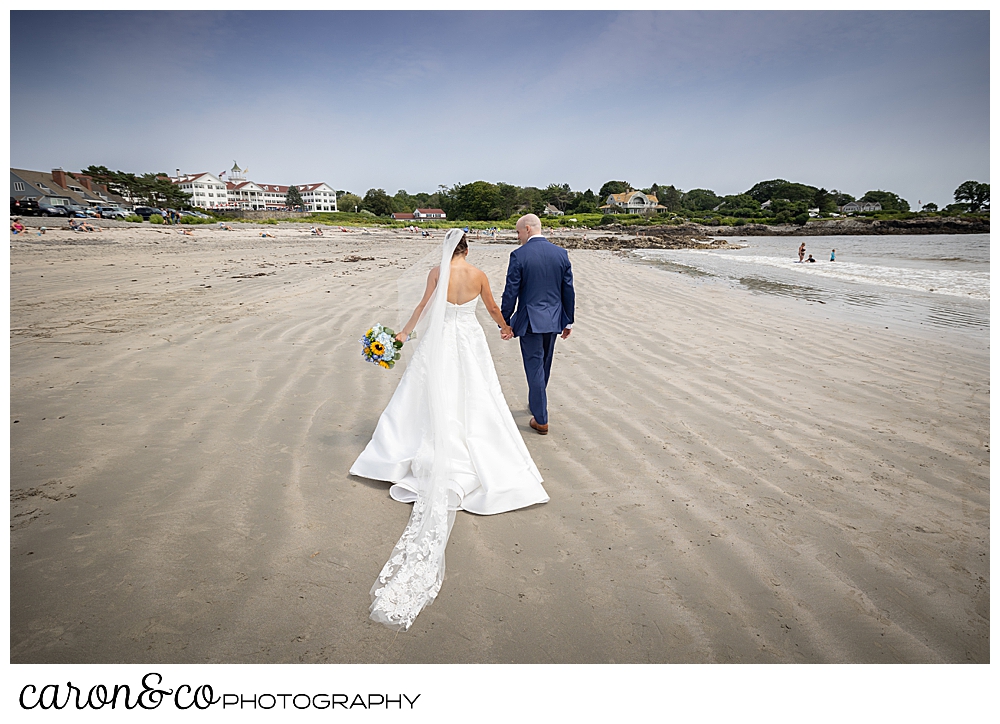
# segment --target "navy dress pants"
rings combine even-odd
[[[558,333],[533,333],[529,331],[519,338],[523,364],[529,388],[529,409],[536,422],[543,425],[548,423],[546,388],[550,372],[555,343]]]

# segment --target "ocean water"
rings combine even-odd
[[[667,272],[677,272],[709,282],[723,283],[757,294],[791,297],[815,304],[827,305],[829,309],[874,325],[888,320],[917,328],[945,330],[988,338],[990,285],[989,258],[989,235],[978,235],[943,235],[792,237],[726,237],[726,241],[744,248],[730,250],[693,249],[677,250],[634,249],[632,255],[638,261],[660,267]],[[798,263],[798,245],[806,242],[806,258],[812,253],[816,263]],[[836,262],[829,262],[831,250],[836,249]]]

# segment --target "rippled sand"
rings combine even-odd
[[[200,228],[191,239],[164,229],[120,229],[89,235],[58,232],[11,241],[11,662],[983,662],[989,661],[989,350],[826,319],[817,333],[818,309],[796,300],[760,297],[630,262],[605,251],[571,251],[579,300],[574,334],[558,345],[550,385],[551,433],[542,438],[527,428],[526,391],[517,344],[503,342],[479,306],[505,394],[552,498],[548,504],[493,517],[459,514],[452,536],[445,587],[408,633],[398,635],[368,620],[369,589],[407,520],[409,508],[388,498],[387,485],[347,475],[400,376],[362,363],[357,339],[372,321],[395,322],[395,281],[401,269],[437,245],[402,234],[332,234],[320,240],[285,226],[267,228],[278,238]],[[470,261],[486,270],[499,297],[510,246],[473,244]]]

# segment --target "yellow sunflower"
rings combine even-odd
[[[371,354],[371,347],[365,347],[363,351],[364,351],[364,354],[370,356]]]
[[[389,369],[389,364],[385,361],[379,361],[378,364],[382,367],[386,369]]]
[[[375,354],[380,356],[384,353],[385,349],[384,345],[380,342],[376,341],[372,343],[371,348]]]

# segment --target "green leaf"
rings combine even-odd
[[[403,346],[403,342],[397,340],[393,342],[393,346],[397,349],[401,349]]]
[[[390,336],[394,336],[395,332],[391,329],[388,328],[384,328],[384,332]]]
[[[393,359],[396,360],[400,359],[401,355],[397,352],[394,357]]]

